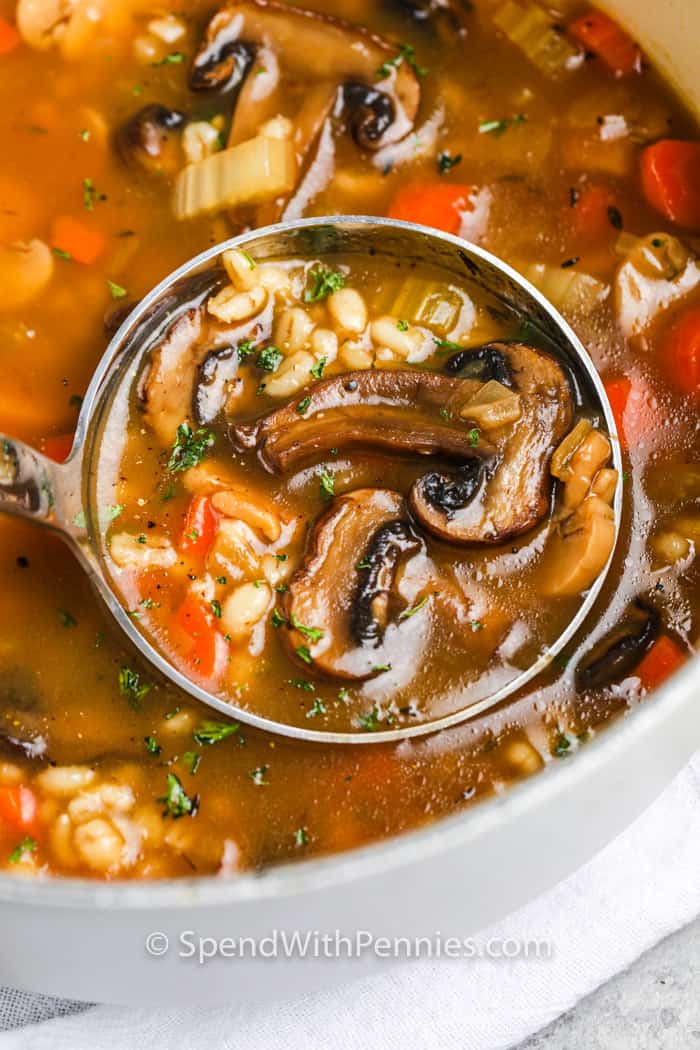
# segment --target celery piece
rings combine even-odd
[[[511,42],[519,48],[540,72],[549,77],[555,77],[568,70],[577,68],[582,60],[582,54],[561,32],[556,29],[550,16],[533,0],[506,0],[493,14],[493,21],[501,29]]]

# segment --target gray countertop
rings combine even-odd
[[[700,918],[689,926],[668,938],[643,956],[630,968],[591,994],[574,1009],[520,1046],[519,1050],[571,1050],[575,1047],[596,1050],[700,1050]]]

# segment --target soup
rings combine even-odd
[[[190,678],[234,705],[287,724],[342,731],[400,727],[450,715],[516,682],[531,665],[546,658],[611,556],[615,534],[613,503],[619,476],[609,465],[612,452],[582,378],[565,358],[517,340],[527,322],[479,287],[444,270],[381,255],[257,262],[247,250],[232,249],[210,276],[211,290],[181,309],[114,396],[116,425],[105,425],[106,465],[95,482],[101,504],[108,506],[105,546],[113,580],[134,623]],[[560,479],[560,493],[552,501],[553,477]],[[200,288],[206,274],[189,279]]]
[[[520,269],[571,320],[604,378],[625,448],[623,527],[611,573],[587,626],[540,678],[498,709],[445,732],[395,746],[327,747],[296,743],[218,719],[154,675],[124,650],[67,550],[21,522],[3,519],[0,765],[0,859],[8,872],[137,879],[234,872],[353,847],[413,828],[488,796],[551,762],[566,761],[609,721],[640,702],[692,654],[699,616],[695,554],[700,473],[696,427],[700,301],[696,240],[700,227],[697,128],[624,33],[602,15],[573,0],[483,0],[479,3],[345,0],[308,3],[308,11],[251,0],[216,11],[210,3],[101,3],[69,5],[59,24],[42,4],[0,5],[0,121],[6,147],[0,178],[1,430],[35,443],[56,460],[68,455],[79,402],[111,331],[147,289],[185,259],[251,225],[306,215],[367,213],[418,221],[479,242]],[[131,461],[143,439],[133,426],[125,452],[130,470],[106,511],[110,550],[120,533],[148,543],[149,520],[174,539],[200,530],[185,526],[188,502],[181,470],[171,499],[155,507],[163,463]],[[311,676],[249,649],[242,683],[281,681],[280,702],[308,724],[334,717],[334,693],[288,685]],[[381,301],[386,275],[345,271],[343,258],[334,267],[362,297],[372,316],[422,327],[405,308]],[[287,374],[258,366],[264,342],[247,363],[239,426],[284,409],[251,390]],[[357,371],[372,381],[404,370],[405,361],[375,361],[380,339],[338,364],[327,358],[320,384]],[[364,452],[352,453],[333,484],[338,494],[387,485]],[[386,704],[353,695],[350,716],[370,735],[404,705],[392,682]],[[430,334],[465,347],[512,341],[517,333],[483,314],[468,338],[458,329]],[[265,580],[271,631],[273,588],[302,556],[306,526],[282,548],[267,537],[281,579],[255,575],[235,585]],[[262,486],[267,502],[284,488],[250,450],[238,453],[232,481]],[[416,588],[394,611],[422,642],[429,595]],[[391,467],[391,489],[405,499],[418,477],[410,451]],[[128,592],[146,632],[156,629],[158,596]],[[510,581],[502,561],[504,588],[525,609],[527,572]],[[410,370],[443,377],[447,356],[408,363]],[[479,613],[466,612],[468,643],[486,644]],[[542,599],[533,615],[545,633],[559,614]],[[219,437],[200,467],[219,467]],[[313,521],[325,512],[317,473]],[[429,528],[417,539],[436,552],[440,542]],[[445,616],[441,638],[465,636]],[[243,520],[236,514],[216,509],[216,525]],[[309,334],[300,350],[319,362]],[[275,510],[291,521],[294,499]],[[175,455],[170,433],[156,448]],[[446,655],[435,652],[434,667],[447,669]]]

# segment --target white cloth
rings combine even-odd
[[[57,1008],[56,1002],[6,990],[0,997],[0,1025],[21,1022],[22,1009],[33,1008],[27,1026],[0,1034],[1,1050],[204,1050],[335,1050],[506,1050],[538,1031],[663,938],[700,914],[700,753],[666,791],[630,828],[572,877],[482,934],[479,940],[514,937],[550,941],[554,947],[550,958],[418,961],[404,964],[348,986],[280,1003],[238,1008],[153,1010],[100,1006],[38,1024],[29,1023]]]

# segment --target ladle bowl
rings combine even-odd
[[[582,599],[579,609],[553,643],[528,666],[495,691],[435,719],[377,732],[328,732],[278,721],[223,699],[180,673],[134,624],[111,582],[105,561],[100,514],[101,465],[112,451],[114,435],[125,431],[126,415],[115,394],[136,376],[142,358],[184,310],[207,298],[222,280],[220,255],[229,248],[245,248],[257,261],[361,255],[427,264],[441,268],[467,289],[472,288],[495,306],[531,325],[545,345],[553,347],[576,381],[586,388],[586,396],[612,440],[613,465],[621,477],[621,454],[614,418],[601,381],[591,359],[569,325],[534,287],[506,264],[483,249],[454,236],[409,223],[370,217],[332,217],[304,220],[252,231],[206,250],[169,275],[142,300],[125,319],[105,350],[83,401],[72,450],[65,463],[59,464],[9,436],[0,435],[0,511],[17,514],[59,533],[74,552],[120,630],[151,665],[182,690],[221,714],[270,732],[320,743],[378,743],[431,733],[474,716],[503,701],[543,671],[581,628],[603,585],[613,555]],[[615,535],[619,534],[622,496],[619,484],[614,499]]]

